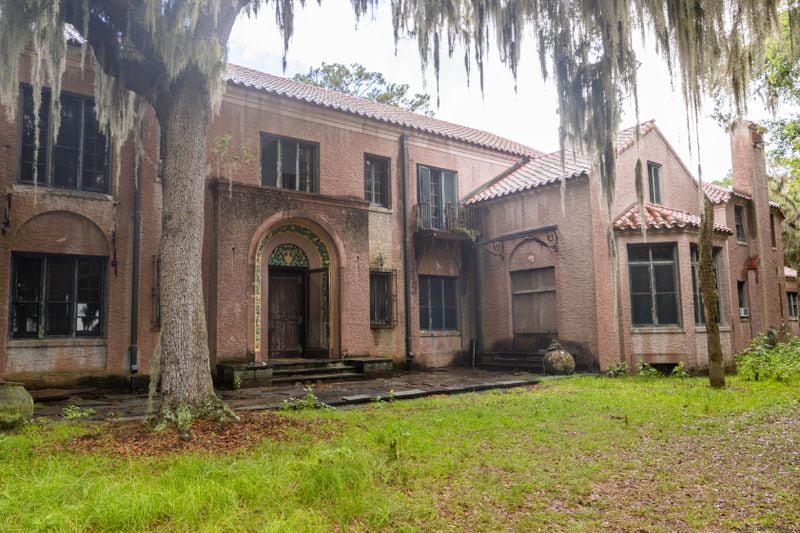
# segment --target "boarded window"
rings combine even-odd
[[[511,283],[513,314],[513,330],[515,334],[540,334],[557,332],[557,319],[555,271],[552,267],[548,268],[511,272]]]
[[[632,320],[633,326],[654,325],[679,325],[678,294],[675,263],[675,245],[670,243],[653,245],[630,245],[628,251]]]

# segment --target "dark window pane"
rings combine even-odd
[[[391,273],[387,272],[372,272],[370,275],[370,309],[371,323],[374,325],[389,325],[391,322]]]
[[[39,322],[39,303],[16,303],[14,306],[14,314],[12,328],[12,338],[34,338],[38,336]]]
[[[299,143],[298,165],[299,175],[299,190],[309,192],[313,191],[314,151],[315,146],[310,144]]]
[[[85,104],[84,109],[84,133],[82,189],[100,192],[107,192],[109,183],[108,176],[108,163],[107,159],[108,145],[107,139],[101,131],[95,113],[94,105]]]
[[[38,258],[30,258],[20,257],[14,259],[14,270],[15,278],[12,296],[12,338],[37,337],[39,332],[41,295],[42,260]]]
[[[674,270],[672,264],[657,264],[653,266],[655,282],[655,288],[656,292],[675,292],[675,287]]]
[[[455,307],[457,300],[457,280],[454,278],[443,279],[444,291],[444,305],[447,307]]]
[[[430,210],[431,228],[442,229],[442,206],[441,183],[441,171],[435,170],[431,170],[430,175]]]
[[[444,325],[444,329],[449,330],[458,330],[458,317],[457,310],[454,306],[445,308]]]
[[[656,307],[658,323],[662,325],[678,324],[678,312],[676,295],[674,294],[656,294]]]
[[[298,147],[298,142],[286,140],[281,140],[280,143],[281,148],[280,151],[281,163],[282,181],[281,188],[295,190],[297,187],[297,169]]]
[[[652,302],[650,294],[635,294],[631,296],[632,312],[632,320],[634,325],[648,325],[653,324],[652,313],[651,306]]]
[[[77,188],[80,153],[80,147],[82,116],[82,103],[79,99],[64,97],[61,102],[61,125],[58,135],[54,138],[55,143],[53,147],[53,171],[52,182],[53,186],[65,188]]]
[[[261,143],[261,163],[262,185],[275,187],[277,184],[278,145],[278,140],[274,138],[266,136],[262,136]]]
[[[71,331],[71,305],[60,303],[48,303],[46,307],[47,319],[46,323],[47,327],[46,335],[70,335]]]
[[[671,245],[659,245],[651,247],[653,261],[671,261],[673,258],[673,253],[674,247]]]
[[[648,265],[630,265],[631,285],[631,289],[633,293],[650,293],[651,290],[650,285],[650,271]]]
[[[86,335],[96,335],[101,332],[102,314],[102,262],[98,260],[79,260],[78,265],[77,294],[76,333]]]
[[[636,262],[645,261],[649,261],[649,248],[640,246],[628,247],[628,257],[629,261],[638,261]]]
[[[20,150],[20,181],[29,183],[33,183],[34,177],[34,154],[36,147],[33,93],[32,88],[25,86],[22,91],[21,135]],[[37,163],[37,183],[46,184],[46,173],[47,153],[50,107],[50,92],[42,92],[42,99],[39,112],[39,143]]]
[[[45,321],[47,335],[67,335],[71,334],[72,295],[74,284],[73,260],[61,258],[49,258],[47,262]]]

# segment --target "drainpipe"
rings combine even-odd
[[[139,300],[140,270],[141,196],[141,169],[142,163],[141,150],[137,150],[135,168],[135,190],[133,220],[132,268],[131,303],[131,326],[129,354],[130,372],[134,374],[138,373],[138,351]],[[140,130],[139,135],[143,135]]]
[[[413,358],[412,347],[410,306],[411,296],[411,279],[409,267],[408,248],[408,218],[409,187],[408,164],[408,137],[405,133],[400,136],[401,154],[400,160],[402,167],[402,194],[403,198],[402,227],[404,286],[405,332],[405,362],[407,371],[411,371],[411,363]]]
[[[476,368],[478,353],[483,350],[482,341],[482,321],[480,297],[481,297],[480,289],[481,281],[480,256],[480,249],[477,243],[473,243],[474,259],[474,305],[475,329],[475,339],[472,348],[472,367]],[[480,219],[481,211],[479,207],[472,206],[476,227],[480,227],[482,220]]]

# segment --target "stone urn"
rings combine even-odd
[[[12,429],[27,422],[32,418],[34,409],[34,403],[31,396],[21,383],[0,381],[0,430]]]
[[[575,372],[575,362],[573,357],[558,341],[554,340],[547,349],[543,363],[545,373],[549,375],[569,375]]]

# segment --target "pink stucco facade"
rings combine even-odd
[[[607,211],[590,171],[579,171],[562,185],[559,179],[484,201],[470,202],[476,192],[538,162],[544,154],[494,135],[341,96],[248,70],[252,83],[231,78],[209,136],[203,276],[212,364],[231,361],[260,362],[283,356],[288,347],[299,356],[352,357],[379,356],[425,368],[468,363],[477,352],[535,350],[535,339],[516,335],[512,281],[531,271],[546,272],[553,303],[546,312],[551,335],[573,352],[581,369],[600,369],[619,362],[706,364],[704,330],[695,323],[689,247],[698,240],[692,225],[648,231],[646,236],[631,230],[608,231],[617,216],[635,203],[634,168],[638,158],[661,165],[661,204],[688,214],[699,215],[700,199],[697,183],[656,127],[649,130],[639,145],[620,152],[614,201]],[[134,237],[136,214],[135,157],[132,142],[124,145],[105,193],[23,183],[19,175],[21,123],[19,117],[0,119],[2,186],[7,205],[0,252],[0,318],[8,329],[0,344],[0,378],[45,384],[88,377],[128,377],[134,372],[147,374],[158,337],[158,248],[161,223],[158,126],[149,110],[143,129],[144,156],[140,162],[138,241]],[[780,235],[773,248],[769,223],[780,224],[780,211],[768,205],[762,147],[755,131],[744,127],[733,134],[735,189],[743,193],[717,205],[717,223],[733,228],[735,205],[742,205],[747,214],[747,242],[718,232],[723,347],[728,361],[760,331],[785,321],[797,332],[797,319],[790,317],[785,294],[796,289],[796,281],[784,279]],[[16,267],[23,256],[43,261],[87,257],[103,263],[102,329],[93,336],[47,336],[45,328],[19,339],[13,317],[20,304]],[[628,256],[629,245],[656,243],[674,245],[679,323],[665,328],[632,325]],[[301,144],[313,147],[314,185],[309,192],[265,185],[265,139],[290,149]],[[91,68],[81,74],[77,50],[71,50],[63,89],[88,101],[93,91]],[[298,310],[305,338],[280,346],[279,297]],[[365,159],[386,161],[385,196],[378,206],[365,195]],[[389,313],[376,324],[371,279],[376,272],[388,279],[383,304]],[[749,317],[739,317],[737,281],[747,281]],[[286,279],[295,279],[304,292],[288,297]],[[435,224],[425,218],[436,200],[441,209]]]

